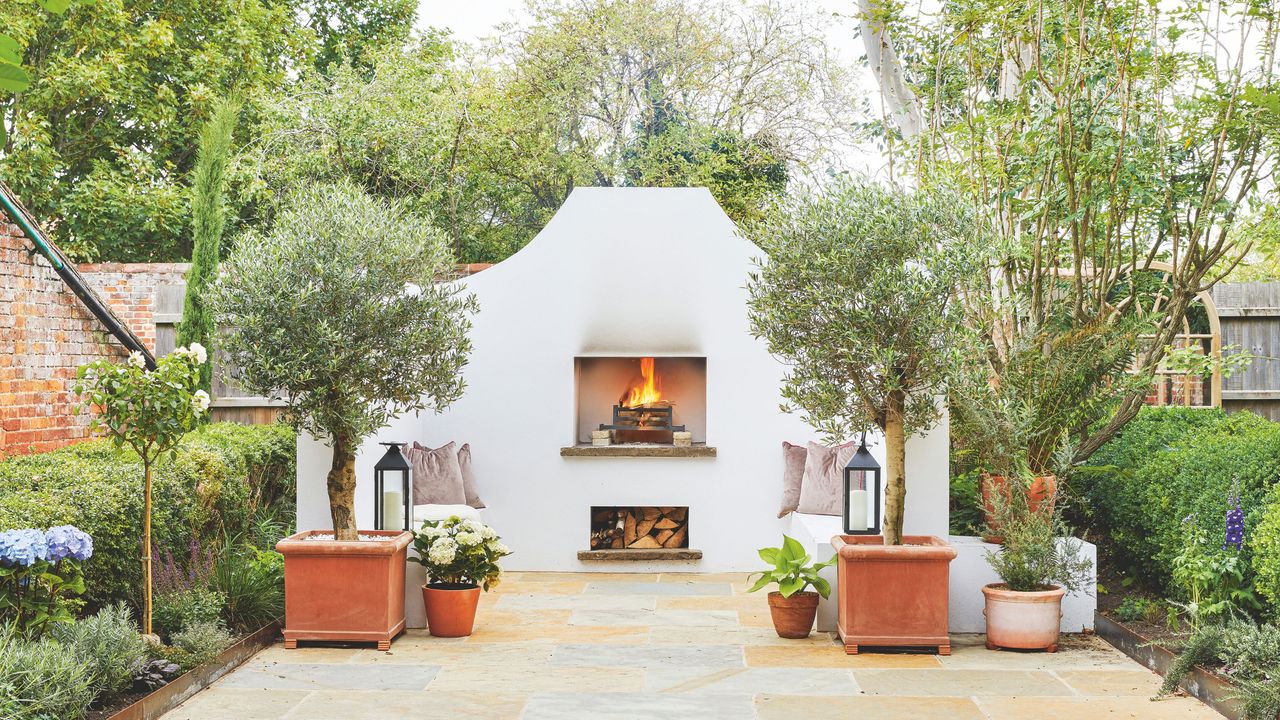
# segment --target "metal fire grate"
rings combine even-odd
[[[671,443],[673,439],[673,432],[683,432],[686,426],[673,424],[673,406],[667,402],[648,405],[632,407],[614,405],[612,409],[613,419],[612,424],[601,424],[599,429],[613,431],[614,441],[621,443],[634,442]]]

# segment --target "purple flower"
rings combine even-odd
[[[1242,549],[1244,540],[1244,515],[1241,505],[1238,489],[1233,489],[1228,501],[1228,509],[1225,516],[1225,536],[1223,548],[1233,547],[1237,550]]]
[[[48,548],[48,559],[54,563],[68,557],[80,562],[87,559],[93,555],[93,544],[90,536],[74,526],[67,525],[50,528],[45,534]]]
[[[42,531],[35,529],[7,530],[0,534],[0,563],[12,566],[21,566],[28,567],[39,561],[45,561],[48,556],[48,549],[45,535]]]

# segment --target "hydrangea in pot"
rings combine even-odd
[[[481,589],[487,591],[498,583],[500,573],[499,560],[511,553],[493,529],[477,521],[454,516],[440,521],[427,521],[415,536],[414,544],[418,555],[414,560],[425,566],[428,583],[422,587],[429,632],[436,637],[463,637],[471,634]]]

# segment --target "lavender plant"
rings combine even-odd
[[[72,525],[54,527],[44,531],[32,528],[9,530],[0,533],[0,618],[15,623],[20,632],[29,636],[40,635],[53,623],[72,622],[80,603],[77,598],[85,589],[81,563],[92,556],[93,545],[91,537]]]

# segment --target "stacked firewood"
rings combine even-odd
[[[592,511],[591,549],[638,549],[683,548],[688,547],[688,507],[637,507],[597,508]]]

